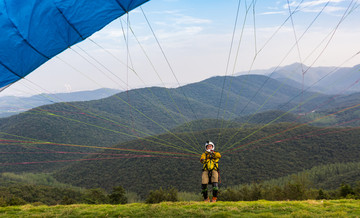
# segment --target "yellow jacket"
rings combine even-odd
[[[218,162],[221,157],[221,154],[219,152],[215,152],[211,153],[206,151],[206,152],[201,155],[200,162],[203,163],[203,170],[218,170]]]

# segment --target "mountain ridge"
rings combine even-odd
[[[294,63],[289,65],[269,68],[270,69],[258,70],[252,71],[257,74],[265,75],[269,76],[274,79],[281,81],[287,81],[295,87],[302,87],[307,88],[311,87],[310,91],[317,92],[321,92],[325,94],[332,95],[340,93],[344,93],[349,94],[356,92],[360,92],[360,86],[354,83],[354,81],[358,81],[360,78],[358,75],[358,71],[360,70],[360,65],[356,65],[352,67],[326,67],[322,66],[316,67],[309,67],[304,64],[300,63]],[[239,75],[244,74],[244,72],[236,74]]]
[[[27,97],[13,96],[6,96],[0,97],[0,103],[1,107],[0,114],[0,118],[6,117],[18,114],[26,111],[43,105],[57,103],[62,102],[85,101],[95,100],[110,96],[116,93],[121,92],[120,90],[105,88],[100,89],[85,91],[80,91],[68,93],[61,93],[51,94],[45,93],[31,96]]]
[[[346,107],[357,102],[358,95],[354,94],[350,96],[340,96],[333,106],[326,102],[333,97],[316,93],[304,93],[300,90],[262,75],[246,75],[237,77],[214,77],[197,83],[189,84],[183,87],[169,89],[158,87],[142,88],[116,94],[106,98],[84,102],[59,103],[42,106],[14,116],[0,119],[0,134],[6,140],[13,140],[12,145],[5,145],[1,147],[1,159],[14,163],[29,162],[63,161],[61,167],[72,159],[85,159],[91,147],[110,147],[116,144],[124,142],[171,132],[175,128],[185,124],[181,131],[206,130],[196,126],[192,126],[191,121],[202,119],[209,123],[203,125],[207,128],[217,129],[228,127],[234,124],[234,128],[244,124],[235,124],[234,119],[243,116],[248,116],[243,122],[252,117],[256,118],[254,124],[265,124],[271,122],[275,117],[285,113],[292,113],[296,116],[301,113],[312,111],[319,105],[325,105],[327,110],[310,114],[315,119],[341,109],[336,106]],[[342,122],[348,122],[357,118],[356,108],[317,123],[321,126],[329,126]],[[7,167],[8,170],[17,172],[25,170],[34,171],[51,171],[60,167],[55,164],[49,164],[47,169],[40,167],[15,165]],[[43,153],[30,153],[38,150],[47,151]],[[208,122],[209,119],[219,120],[214,123]],[[279,111],[279,107],[281,112],[276,113],[268,112],[272,110]],[[281,122],[290,122],[289,117]],[[15,152],[23,153],[27,155],[16,155]],[[356,121],[353,126],[358,125],[360,121]],[[25,140],[24,144],[15,142]],[[247,123],[246,128],[252,125]],[[293,117],[291,121],[295,121]]]

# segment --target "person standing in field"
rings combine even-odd
[[[219,179],[219,175],[218,162],[221,157],[220,153],[214,151],[215,147],[215,146],[211,141],[207,141],[205,144],[205,150],[206,150],[201,156],[200,161],[203,165],[202,180],[202,193],[205,202],[210,202],[210,200],[208,196],[208,191],[207,187],[211,182],[213,189],[213,195],[211,203],[212,202],[216,202],[219,188],[218,185]]]

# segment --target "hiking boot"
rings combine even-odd
[[[210,202],[215,203],[217,201],[217,197],[212,197],[212,201]]]
[[[210,202],[210,200],[211,199],[208,198],[204,199],[204,202]]]

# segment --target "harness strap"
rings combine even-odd
[[[207,170],[210,171],[210,170],[208,167],[207,160],[209,159],[210,161],[216,159],[212,157],[211,154],[206,154],[205,159],[205,163],[203,169],[203,171]],[[220,170],[218,168],[218,163],[214,161],[213,163],[214,167],[213,169],[210,169],[212,170],[216,170],[216,171]]]

